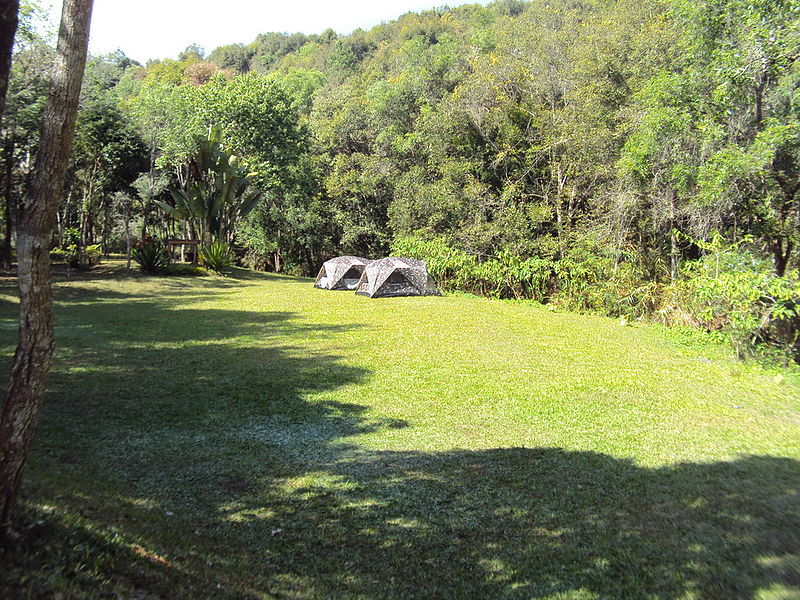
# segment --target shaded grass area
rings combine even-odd
[[[800,404],[797,383],[729,360],[719,348],[680,342],[656,327],[622,327],[608,319],[553,313],[531,306],[458,297],[376,300],[312,289],[309,281],[237,271],[232,278],[148,278],[111,271],[64,280],[56,286],[58,355],[24,490],[18,524],[20,540],[0,554],[0,597],[254,598],[800,598]],[[15,333],[11,281],[0,287],[0,323],[7,365]]]

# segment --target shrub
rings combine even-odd
[[[201,263],[216,273],[221,273],[233,263],[234,255],[230,246],[224,242],[218,240],[202,245],[199,254]]]
[[[740,356],[766,355],[784,360],[798,355],[798,316],[800,312],[800,281],[796,272],[780,277],[775,274],[769,262],[733,245],[713,249],[702,259],[689,262],[683,267],[681,280],[666,288],[664,303],[659,315],[669,324],[689,324],[728,338]]]
[[[172,263],[167,265],[163,270],[164,273],[171,276],[200,276],[207,275],[208,271],[204,268],[198,265],[183,263]]]
[[[394,255],[424,260],[429,273],[437,282],[442,289],[457,289],[466,290],[474,286],[474,270],[477,265],[476,257],[465,252],[447,245],[445,241],[439,238],[427,240],[413,236],[404,236],[396,239],[392,245],[392,251]]]
[[[489,295],[502,298],[508,298],[512,297],[516,299],[529,298],[543,301],[548,295],[553,272],[553,261],[536,257],[523,258],[507,250],[501,250],[496,257],[479,265],[477,272],[481,274],[480,279],[491,287]]]
[[[94,244],[96,245],[90,245],[85,247],[83,251],[81,259],[84,264],[89,268],[99,263],[101,259],[102,255],[102,249],[100,245]]]
[[[79,246],[81,242],[81,234],[79,229],[75,227],[69,227],[63,230],[62,243],[64,248],[71,246]]]
[[[553,303],[569,310],[586,311],[612,316],[623,316],[637,318],[648,316],[660,307],[663,284],[653,280],[653,275],[646,271],[644,257],[632,246],[618,248],[593,237],[587,236],[573,240],[561,259],[555,262],[555,288],[553,296]]]
[[[161,242],[154,240],[150,240],[142,243],[132,250],[132,257],[139,265],[142,271],[148,273],[156,273],[161,272],[166,268],[169,263],[169,258],[165,249]]]
[[[443,289],[459,290],[502,298],[532,298],[543,300],[547,295],[553,270],[551,261],[536,257],[524,258],[507,250],[501,250],[496,256],[481,260],[476,256],[448,245],[442,238],[424,239],[414,236],[398,237],[392,247],[394,254],[424,260],[430,274]]]
[[[87,270],[99,263],[102,257],[102,250],[100,245],[91,245],[84,247],[74,244],[70,244],[66,246],[54,248],[50,251],[51,262],[58,264],[67,264],[73,268]]]
[[[70,262],[70,254],[65,248],[57,247],[50,250],[50,255],[51,263],[56,264],[66,264]]]

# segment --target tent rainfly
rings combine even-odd
[[[389,257],[374,261],[366,266],[356,289],[356,293],[370,297],[375,297],[441,295],[435,283],[428,273],[424,261],[414,259],[395,257]]]
[[[373,261],[364,258],[351,256],[341,256],[329,260],[325,262],[319,272],[315,282],[315,287],[323,289],[336,290],[351,290],[355,289],[364,270],[365,266]]]

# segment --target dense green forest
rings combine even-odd
[[[220,47],[208,53],[194,44],[177,56],[140,65],[120,52],[88,60],[66,194],[59,212],[54,258],[87,263],[100,253],[127,252],[169,237],[211,240],[228,247],[247,267],[310,275],[329,257],[349,253],[374,258],[392,253],[424,259],[443,287],[505,298],[535,299],[557,307],[694,326],[729,336],[740,350],[796,355],[800,211],[800,95],[800,6],[783,0],[499,0],[488,4],[436,9],[342,36],[329,29],[318,35],[265,33],[251,42]],[[29,4],[20,31],[0,144],[6,228],[4,262],[11,264],[14,215],[35,154],[51,48],[30,24],[36,12]]]

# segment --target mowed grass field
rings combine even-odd
[[[800,599],[800,387],[795,377],[735,362],[726,350],[653,325],[623,326],[616,320],[550,311],[541,306],[460,296],[378,299],[313,289],[312,281],[238,270],[229,277],[148,277],[115,268],[59,280],[56,286],[57,352],[45,408],[39,424],[18,511],[21,539],[0,554],[0,598],[525,598]],[[0,283],[0,336],[6,373],[17,334],[14,280]]]

